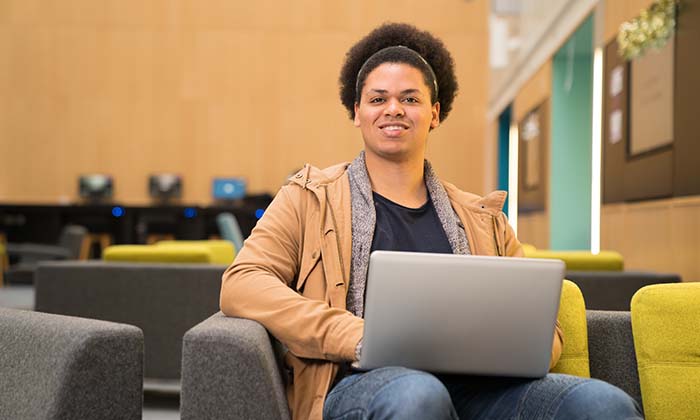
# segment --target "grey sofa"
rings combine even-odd
[[[221,277],[226,265],[194,264],[121,263],[113,262],[91,261],[87,262],[54,262],[42,263],[37,270],[35,297],[35,310],[45,312],[98,319],[134,325],[142,329],[145,341],[144,386],[147,391],[179,393],[182,339],[186,331],[218,310]]]
[[[142,400],[143,334],[137,327],[107,322],[40,313],[28,311],[0,308],[0,418],[10,420],[74,420],[118,420],[141,419]]]
[[[205,419],[212,420],[238,418],[252,420],[287,420],[290,416],[285,396],[284,384],[286,376],[277,356],[275,340],[271,340],[267,332],[259,323],[245,319],[225,317],[220,311],[190,330],[184,337],[182,367],[181,418],[185,420]],[[641,408],[641,396],[629,312],[613,311],[587,311],[591,375],[620,387],[639,402]]]

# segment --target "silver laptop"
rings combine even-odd
[[[548,371],[555,325],[565,267],[563,261],[557,260],[494,257],[403,252],[376,251],[371,254],[366,292],[363,346],[359,366],[365,370],[386,366],[401,366],[438,373],[466,374],[517,377],[543,377]]]

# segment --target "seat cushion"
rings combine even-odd
[[[562,286],[562,291],[558,318],[564,335],[562,353],[559,361],[551,371],[557,373],[563,373],[583,377],[590,377],[587,326],[585,305],[582,294],[578,287],[573,283],[565,279]]]
[[[646,419],[685,419],[696,418],[700,412],[700,399],[696,397],[700,388],[700,283],[655,284],[642,288],[634,295],[631,305],[632,327],[638,364],[641,391]]]
[[[212,251],[207,246],[191,244],[174,247],[170,246],[140,245],[115,245],[107,247],[103,253],[103,260],[108,261],[141,262],[188,263],[211,263],[213,259]]]
[[[215,264],[223,264],[228,265],[232,263],[235,257],[235,249],[233,243],[227,240],[197,240],[191,241],[178,240],[174,241],[160,241],[155,244],[158,246],[172,246],[176,247],[183,246],[200,245],[209,248],[212,254],[212,258],[211,262]]]

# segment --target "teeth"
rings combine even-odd
[[[403,129],[403,127],[401,126],[391,125],[393,126],[385,126],[384,129],[392,130],[396,130]]]

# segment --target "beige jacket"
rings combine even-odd
[[[226,315],[257,320],[288,349],[285,361],[292,374],[286,390],[293,419],[322,419],[323,403],[338,370],[338,363],[355,360],[355,349],[363,334],[363,320],[346,311],[346,296],[349,284],[351,253],[351,207],[349,182],[346,163],[321,170],[307,165],[283,187],[260,220],[232,265],[224,272],[220,300],[221,309]],[[521,246],[501,211],[507,193],[498,191],[483,197],[460,191],[451,184],[443,183],[453,207],[465,229],[471,252],[476,255],[522,256]],[[558,327],[554,337],[551,366],[557,362],[561,352],[561,332]]]

